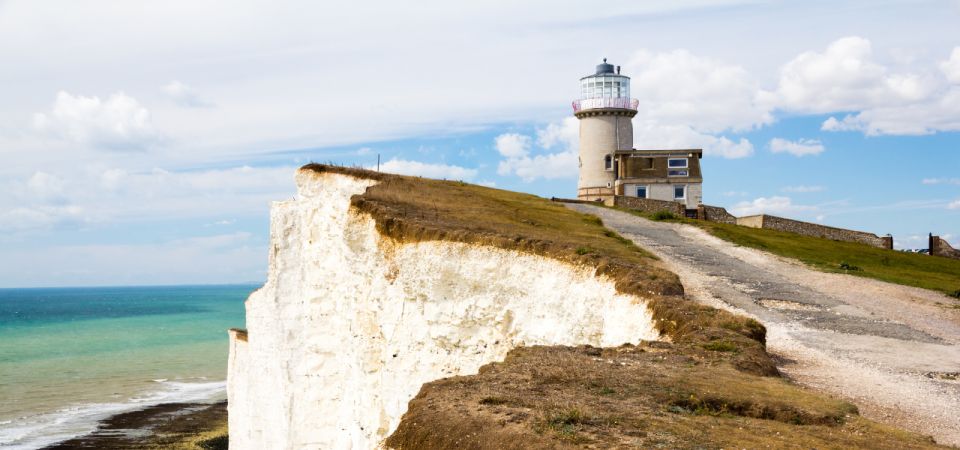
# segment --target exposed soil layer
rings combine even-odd
[[[426,384],[413,401],[398,430],[387,440],[387,446],[398,449],[494,449],[629,448],[712,449],[727,448],[861,448],[884,449],[938,448],[931,439],[893,429],[859,417],[853,405],[803,390],[781,378],[748,375],[734,369],[725,355],[736,349],[692,353],[667,343],[656,342],[616,348],[535,347],[514,349],[503,362],[484,366],[477,375],[450,378]]]
[[[208,450],[227,449],[226,426],[227,416],[226,401],[213,404],[197,403],[172,403],[156,405],[145,409],[116,415],[102,421],[95,432],[50,446],[44,450],[95,449],[109,450],[116,449],[177,449]]]

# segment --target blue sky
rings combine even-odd
[[[546,196],[575,195],[577,123],[569,106],[578,93],[578,80],[605,56],[632,78],[632,95],[641,101],[634,123],[636,148],[704,148],[704,201],[741,214],[764,212],[895,236],[898,247],[921,248],[929,231],[960,245],[960,47],[960,1],[784,2],[774,1],[604,2],[603,7],[575,2],[423,2],[418,8],[378,1],[337,4],[310,2],[149,2],[0,0],[0,229],[0,287],[259,282],[266,271],[269,202],[294,196],[293,170],[307,161],[373,166],[379,153],[386,171],[457,179]]]

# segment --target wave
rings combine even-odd
[[[197,382],[169,381],[163,379],[154,381],[161,385],[161,389],[147,392],[142,396],[131,398],[124,402],[103,403],[76,405],[52,412],[26,416],[7,421],[0,422],[0,450],[21,450],[36,449],[93,432],[100,421],[115,415],[138,410],[163,403],[184,402],[206,402],[216,399],[225,392],[225,381],[209,382]]]

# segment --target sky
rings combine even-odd
[[[570,105],[579,93],[578,81],[606,57],[632,79],[631,94],[641,102],[634,123],[636,148],[703,148],[704,202],[741,215],[767,213],[894,236],[897,248],[924,248],[930,231],[960,246],[960,1],[614,1],[351,2],[277,1],[0,0],[0,287],[182,284],[260,282],[266,275],[270,201],[293,198],[295,168],[312,161],[373,167],[379,154],[383,171],[459,180],[550,197],[575,197],[578,125]]]

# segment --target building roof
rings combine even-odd
[[[614,154],[623,155],[640,155],[648,157],[686,155],[691,156],[696,155],[697,158],[702,158],[703,149],[632,149],[630,150],[617,150]]]

